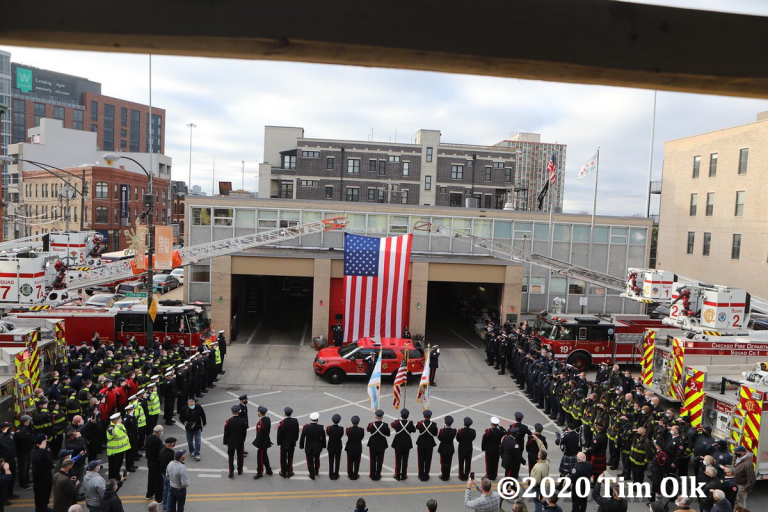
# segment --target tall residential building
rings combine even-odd
[[[541,143],[539,134],[520,134],[490,146],[447,143],[441,141],[441,133],[436,130],[418,130],[412,143],[318,139],[305,137],[303,127],[266,126],[265,130],[264,161],[259,168],[259,197],[306,200],[331,200],[349,202],[369,202],[502,209],[510,202],[515,210],[538,210],[538,195],[548,176],[547,165],[554,154],[559,182],[563,179],[567,145],[554,143]],[[541,209],[547,212],[552,200],[556,212],[562,211],[563,191],[558,190],[546,197]]]
[[[765,207],[765,199],[768,193],[768,112],[757,115],[757,122],[666,142],[665,146],[659,222],[657,268],[671,271],[705,282],[746,289],[755,296],[768,298],[768,281],[764,278],[768,270],[768,212]]]
[[[10,109],[11,105],[11,53],[0,50],[0,148],[2,155],[7,155],[7,147],[11,142],[11,113]],[[2,193],[5,194],[7,186],[7,164],[0,164],[2,180]]]

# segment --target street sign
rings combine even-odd
[[[586,297],[580,297],[579,300],[579,305],[582,306],[587,306],[588,304],[588,298]]]
[[[146,292],[128,292],[124,295],[127,297],[135,297],[143,299],[146,299]]]

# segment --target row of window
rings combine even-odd
[[[110,224],[109,215],[109,208],[104,206],[99,206],[94,208],[94,222],[97,224]],[[155,216],[152,222],[165,224],[166,214],[167,213],[166,209],[162,209],[159,213],[163,216],[159,217]],[[119,208],[113,208],[113,224],[120,224],[121,212]],[[138,208],[134,208],[133,215],[134,220],[140,215]],[[127,213],[127,223],[131,224],[130,208]],[[86,223],[87,221],[87,214],[86,216]]]
[[[737,260],[740,259],[741,238],[741,234],[733,234],[732,236],[731,259]],[[711,250],[712,234],[709,232],[704,232],[703,235],[702,256],[709,256]],[[688,232],[687,241],[687,254],[693,254],[695,246],[695,232]]]
[[[748,148],[740,149],[738,169],[737,171],[738,175],[745,175],[747,172],[748,158],[749,152]],[[715,177],[717,173],[718,153],[711,153],[710,155],[708,175],[710,177]],[[696,179],[700,176],[701,156],[698,155],[693,157],[693,163],[692,178]]]
[[[737,191],[735,201],[734,216],[740,217],[743,216],[745,200],[745,191]],[[714,192],[707,193],[707,198],[705,216],[713,216],[715,194]],[[692,193],[690,198],[689,213],[690,216],[696,216],[698,203],[698,193]]]
[[[25,184],[25,197],[49,197],[54,198],[58,197],[62,185],[58,183],[51,184]],[[71,185],[74,188],[76,196],[78,193],[78,184],[75,183]],[[86,195],[88,190],[88,182],[86,182]]]

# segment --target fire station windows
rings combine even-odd
[[[688,232],[687,241],[687,254],[693,254],[694,248],[695,237],[695,233],[693,232]]]
[[[714,192],[710,192],[708,193],[707,194],[706,215],[707,216],[711,216],[713,215],[714,203],[715,194]]]
[[[108,208],[103,206],[95,208],[95,223],[109,223],[109,215]]]
[[[195,207],[191,208],[192,218],[192,225],[199,226],[210,226],[211,222],[211,208],[206,208]]]
[[[514,238],[519,240],[531,237],[531,232],[533,225],[529,222],[515,222],[514,227]]]
[[[593,243],[602,243],[607,244],[609,239],[609,227],[605,226],[595,226],[593,233]]]
[[[698,195],[699,194],[693,193],[692,193],[690,198],[689,215],[692,216],[696,216],[697,211]]]
[[[570,279],[569,284],[568,293],[574,295],[584,295],[586,292],[586,282],[580,280],[574,279]]]
[[[512,222],[505,221],[495,220],[493,224],[493,237],[496,239],[511,239],[512,235]]]
[[[408,216],[389,216],[389,234],[407,234],[408,230]]]
[[[743,175],[747,173],[748,158],[749,148],[745,148],[740,150],[740,154],[738,172],[739,175]]]
[[[717,169],[718,153],[713,153],[710,155],[709,172],[708,176],[711,177],[715,177],[716,175]]]
[[[567,279],[563,277],[550,277],[550,294],[559,294],[564,295],[566,292],[567,283]]]
[[[549,240],[549,225],[544,223],[536,223],[534,226],[534,232],[533,234],[534,240]]]
[[[628,228],[624,227],[619,227],[613,226],[611,229],[611,244],[627,244],[627,236]]]
[[[732,249],[731,258],[736,260],[740,259],[741,235],[741,234],[733,234]]]
[[[278,212],[274,210],[259,210],[258,215],[258,228],[277,228],[277,218]]]
[[[472,234],[476,236],[491,238],[491,219],[475,219],[473,223],[473,227]]]
[[[570,241],[570,225],[559,224],[555,224],[553,233],[553,237],[554,241],[559,242],[565,242]]]
[[[735,211],[734,215],[738,217],[743,216],[745,197],[745,191],[737,191],[736,194]]]
[[[236,214],[236,228],[255,229],[256,225],[256,221],[255,210],[237,209]]]
[[[300,220],[300,212],[297,210],[280,210],[280,227],[283,228],[294,227],[298,225]]]
[[[699,177],[700,169],[701,157],[699,156],[694,156],[693,159],[693,168],[692,177],[695,179]]]
[[[594,285],[589,285],[589,293],[590,295],[603,296],[605,295],[605,288],[596,286]]]
[[[108,183],[104,182],[97,182],[95,191],[96,193],[96,199],[108,199],[109,195],[109,187]]]
[[[232,226],[233,214],[234,210],[231,208],[214,208],[214,225],[219,226]]]
[[[630,232],[629,245],[645,245],[647,236],[647,230],[644,228],[630,228]]]
[[[204,265],[190,265],[190,282],[203,283],[208,283],[210,280],[210,265]]]
[[[146,329],[144,321],[147,314],[120,314],[117,318],[117,328],[122,332],[145,332]]]
[[[702,252],[703,256],[709,256],[710,254],[711,237],[711,233],[705,232],[703,235],[703,250]]]
[[[573,225],[573,241],[576,242],[588,243],[590,234],[590,226]]]

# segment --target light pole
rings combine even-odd
[[[104,161],[109,165],[112,165],[120,159],[128,160],[137,164],[148,177],[148,193],[143,196],[143,205],[146,209],[147,230],[149,237],[147,260],[147,336],[146,343],[149,344],[153,339],[153,321],[150,313],[153,297],[153,267],[154,247],[153,210],[155,199],[153,192],[153,175],[145,169],[143,165],[135,159],[116,153],[108,153],[103,156]]]
[[[189,177],[188,186],[191,191],[191,185],[192,174],[192,132],[193,128],[196,128],[196,124],[189,123],[185,126],[189,127],[190,131],[189,155]]]

